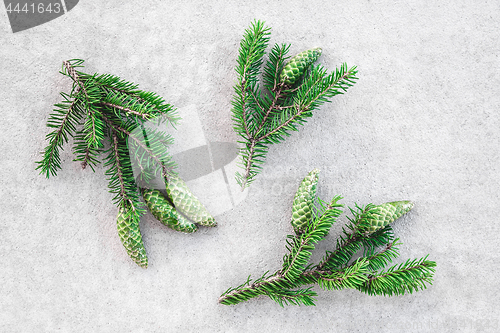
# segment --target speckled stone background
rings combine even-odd
[[[13,34],[4,7],[0,8],[1,213],[0,332],[499,332],[499,211],[500,2],[483,0],[433,1],[117,1],[82,0],[72,11],[48,23]],[[320,62],[331,69],[343,62],[359,67],[359,81],[347,94],[335,98],[284,143],[271,148],[263,172],[238,206],[217,216],[220,226],[190,235],[179,234],[161,225],[149,214],[143,218],[141,227],[151,266],[145,271],[130,261],[118,238],[115,223],[117,208],[112,205],[103,168],[82,171],[73,160],[69,147],[62,153],[63,171],[48,181],[33,169],[45,145],[46,121],[61,91],[67,91],[71,82],[58,73],[63,59],[85,58],[87,72],[112,73],[140,84],[142,88],[157,92],[180,109],[196,110],[207,141],[236,142],[231,122],[231,100],[235,61],[243,30],[257,17],[273,28],[272,43],[292,42],[292,54],[317,45],[324,49]],[[409,199],[415,202],[414,210],[393,225],[403,243],[400,260],[429,256],[438,263],[434,284],[424,291],[401,297],[371,297],[356,291],[318,291],[317,307],[290,307],[283,309],[266,297],[229,307],[217,304],[218,297],[226,288],[240,284],[249,276],[280,269],[286,234],[293,232],[289,223],[292,196],[301,179],[315,166],[321,169],[319,193],[325,199],[341,193],[347,205]],[[342,218],[312,257],[317,261],[334,242],[346,217]]]

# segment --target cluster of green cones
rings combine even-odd
[[[145,188],[141,189],[142,195],[146,204],[152,215],[162,223],[173,230],[188,233],[192,233],[198,231],[198,224],[203,226],[212,227],[216,226],[216,221],[209,213],[205,207],[200,201],[189,189],[185,182],[178,175],[170,174],[165,179],[166,190],[167,194],[166,197],[159,189],[149,189]],[[148,264],[148,260],[139,225],[139,219],[137,215],[121,207],[117,217],[117,227],[120,238],[129,256],[141,267],[147,268]]]
[[[319,169],[313,169],[302,181],[295,195],[292,207],[292,216],[291,223],[296,234],[299,235],[305,231],[311,221],[313,212],[319,173]],[[362,220],[364,221],[363,226],[358,227],[365,237],[387,226],[397,219],[411,210],[414,205],[410,200],[389,202],[379,205],[370,207],[370,209],[363,213]]]

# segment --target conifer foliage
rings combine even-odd
[[[147,125],[176,125],[180,119],[174,107],[157,94],[140,90],[138,86],[113,75],[87,74],[79,70],[83,67],[83,60],[74,59],[63,62],[61,74],[71,78],[73,82],[70,93],[61,93],[63,101],[57,104],[47,123],[52,130],[46,137],[48,145],[42,153],[43,159],[37,162],[37,169],[48,178],[56,175],[61,168],[60,150],[73,137],[75,160],[80,162],[83,169],[90,167],[93,171],[100,162],[99,155],[105,154],[103,159],[109,182],[109,191],[114,194],[113,202],[118,206],[117,227],[120,238],[129,256],[140,266],[146,268],[148,261],[139,226],[140,217],[146,212],[145,206],[164,224],[175,230],[186,232],[193,232],[197,230],[197,223],[208,226],[216,226],[215,221],[174,171],[175,165],[168,150],[174,139],[166,132]],[[157,176],[164,179],[167,194],[165,197],[160,191],[148,189],[151,183]],[[138,167],[139,175],[134,175],[134,167]],[[141,191],[146,204],[140,199]]]
[[[263,22],[255,20],[246,31],[240,43],[239,55],[237,61],[236,71],[238,76],[234,91],[232,114],[234,129],[241,138],[240,143],[244,145],[240,151],[242,172],[236,172],[236,179],[242,190],[250,185],[261,169],[270,145],[284,141],[291,131],[298,131],[298,126],[305,123],[322,104],[329,102],[332,97],[343,93],[356,82],[357,67],[349,67],[344,63],[332,73],[328,73],[326,69],[320,65],[313,65],[321,53],[321,48],[315,48],[301,52],[288,61],[290,44],[274,44],[264,64],[264,58],[270,37],[270,28],[265,26]],[[263,87],[259,84],[262,75]],[[263,73],[260,69],[264,65]]]
[[[349,210],[353,217],[348,217],[348,222],[337,242],[334,250],[328,251],[320,262],[316,264],[308,263],[316,244],[325,238],[333,224],[342,213],[343,206],[339,202],[342,197],[336,196],[328,203],[316,197],[317,175],[319,171],[315,168],[303,181],[297,191],[293,204],[291,223],[296,233],[287,237],[287,254],[283,257],[283,267],[272,275],[267,273],[253,282],[250,277],[244,283],[223,293],[218,302],[225,305],[233,305],[261,295],[267,296],[281,305],[315,305],[314,298],[318,294],[310,287],[304,289],[304,286],[317,284],[320,288],[328,290],[355,289],[370,295],[396,296],[425,289],[428,284],[432,284],[436,263],[425,258],[408,260],[403,263],[383,269],[399,256],[398,247],[402,244],[393,234],[390,224],[412,209],[413,203],[406,201],[389,202],[379,205],[369,204],[363,207],[357,205]],[[314,209],[310,211],[312,201]]]

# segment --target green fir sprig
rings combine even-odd
[[[295,234],[287,236],[287,248],[288,254],[284,255],[282,268],[270,276],[267,271],[262,277],[252,282],[250,275],[246,282],[237,287],[226,290],[219,299],[219,303],[226,305],[233,305],[261,295],[267,296],[281,305],[313,305],[317,294],[311,287],[304,290],[303,286],[316,284],[321,288],[327,290],[355,289],[370,295],[397,296],[425,289],[428,284],[432,284],[436,263],[427,259],[428,256],[420,259],[408,260],[402,264],[383,269],[399,256],[398,247],[401,243],[394,236],[390,224],[406,213],[413,207],[413,203],[406,201],[391,202],[378,205],[369,204],[363,207],[357,205],[351,209],[352,217],[344,228],[334,251],[327,251],[323,259],[317,264],[308,263],[316,244],[325,238],[330,229],[342,212],[343,205],[338,202],[343,198],[337,196],[327,203],[316,197],[313,214],[309,214],[308,206],[311,197],[306,192],[315,196],[318,170],[314,169],[303,181],[296,194],[294,202],[295,209],[292,218]],[[294,223],[298,217],[309,216],[305,225],[298,229]],[[300,197],[307,205],[300,205]]]
[[[110,74],[88,74],[79,70],[83,67],[83,60],[75,59],[63,62],[62,74],[72,79],[71,93],[61,93],[63,101],[57,104],[46,125],[53,129],[46,137],[49,144],[42,153],[43,159],[37,162],[37,169],[48,178],[56,175],[61,168],[60,150],[73,136],[75,160],[80,162],[83,169],[89,166],[93,171],[100,162],[99,155],[104,154],[103,162],[109,182],[109,191],[114,194],[113,201],[118,207],[117,226],[120,238],[130,257],[141,267],[147,267],[148,262],[139,226],[140,217],[146,212],[146,206],[166,225],[175,230],[186,232],[197,231],[197,226],[185,220],[183,214],[188,211],[190,219],[197,218],[196,223],[208,221],[205,225],[215,226],[216,222],[173,170],[176,166],[169,153],[169,148],[173,143],[173,138],[164,131],[148,127],[146,123],[158,125],[163,124],[175,126],[180,119],[174,107],[157,94],[140,90],[137,85]],[[156,177],[163,177],[169,195],[165,198],[160,191],[154,192],[154,196],[144,196],[145,204],[141,199],[142,193]],[[104,149],[106,139],[108,148]],[[134,175],[134,167],[138,168]],[[179,201],[182,205],[173,203]]]
[[[238,77],[234,89],[232,116],[235,131],[242,139],[238,142],[244,145],[240,150],[242,172],[236,172],[236,179],[242,190],[250,185],[261,170],[270,145],[282,142],[293,131],[298,131],[298,125],[304,124],[320,106],[335,96],[343,93],[356,82],[357,67],[349,67],[344,63],[330,74],[320,65],[313,65],[322,52],[319,47],[302,52],[290,59],[288,55],[291,44],[274,44],[264,65],[264,56],[270,40],[270,28],[265,26],[263,22],[256,20],[246,30],[240,45],[236,69]],[[259,84],[262,76],[263,88]]]
[[[180,120],[173,106],[167,103],[158,95],[138,90],[138,86],[111,75],[90,75],[77,70],[83,67],[83,60],[75,59],[63,62],[62,74],[74,80],[70,94],[62,92],[63,101],[57,104],[46,125],[54,130],[45,137],[49,144],[43,153],[43,159],[37,163],[41,174],[45,174],[47,178],[56,175],[61,168],[60,151],[63,145],[68,142],[70,137],[74,137],[74,152],[76,156],[75,160],[81,162],[83,169],[88,166],[95,167],[99,162],[97,157],[102,151],[105,136],[112,140],[114,132],[118,139],[124,137],[135,130],[139,124],[147,120],[160,119],[174,125]],[[118,93],[126,96],[119,100],[112,98]],[[165,143],[171,138],[165,137]],[[122,147],[122,143],[118,142],[118,147]],[[115,148],[115,153],[119,154]]]

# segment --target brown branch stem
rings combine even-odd
[[[88,94],[86,90],[84,85],[82,83],[78,74],[76,70],[71,64],[69,61],[63,61],[63,64],[66,68],[70,76],[78,85],[84,92],[86,96],[87,98],[88,96]]]

